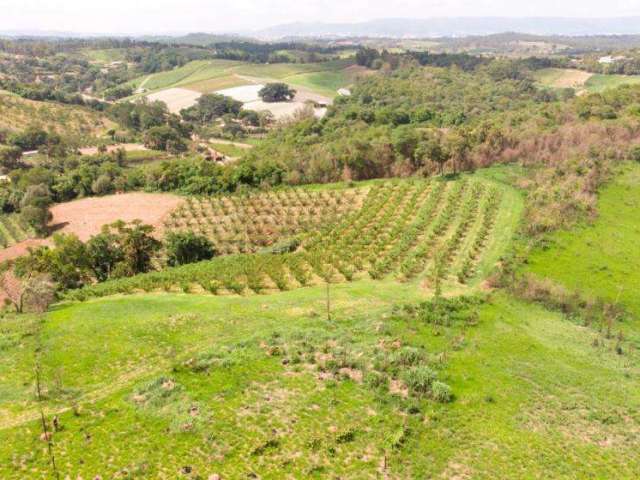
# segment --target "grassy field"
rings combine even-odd
[[[339,89],[349,86],[352,82],[348,74],[343,71],[328,71],[326,72],[321,72],[300,74],[284,78],[286,82],[294,86],[300,86],[324,95],[331,97],[335,97]]]
[[[640,76],[620,75],[592,75],[586,83],[585,85],[588,91],[593,92],[600,92],[609,89],[618,87],[622,85],[635,84],[640,83]]]
[[[545,248],[534,252],[529,261],[528,270],[542,277],[551,279],[573,290],[579,290],[588,295],[602,298],[610,302],[620,302],[626,306],[634,313],[636,318],[640,318],[640,297],[637,292],[637,288],[640,284],[640,251],[637,247],[640,243],[640,228],[638,222],[638,208],[640,208],[640,166],[634,164],[626,166],[621,176],[603,190],[600,196],[598,208],[598,218],[591,224],[585,224],[577,230],[559,232],[549,237],[549,243]]]
[[[593,333],[549,312],[497,295],[479,309],[477,325],[457,324],[437,326],[409,320],[393,313],[393,305],[424,299],[419,291],[396,283],[366,281],[332,287],[332,320],[324,318],[325,295],[322,287],[285,292],[268,297],[219,298],[184,295],[149,295],[109,299],[59,307],[49,314],[41,328],[42,370],[48,398],[44,405],[49,416],[56,414],[61,430],[54,434],[54,452],[63,477],[195,478],[218,474],[227,479],[255,475],[261,478],[304,477],[385,478],[632,478],[640,466],[637,454],[640,399],[636,356],[622,359],[605,347],[592,347]],[[39,438],[36,404],[33,400],[32,381],[35,323],[3,320],[3,335],[0,417],[0,475],[6,479],[40,478],[50,472],[45,445]],[[294,353],[320,347],[324,355],[380,352],[393,343],[406,352],[426,351],[431,367],[451,386],[456,399],[450,404],[392,394],[361,380],[322,374]]]
[[[131,81],[130,84],[136,88],[143,84],[145,89],[152,91],[181,86],[199,82],[213,78],[223,77],[231,74],[231,68],[240,64],[239,62],[224,60],[213,60],[203,61],[194,61],[175,69],[150,75],[145,75]]]
[[[247,153],[250,149],[240,147],[231,143],[217,143],[213,140],[209,145],[215,150],[229,157],[237,159],[240,158]]]

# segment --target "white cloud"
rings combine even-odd
[[[0,0],[0,30],[26,29],[105,33],[153,33],[198,31],[217,32],[255,29],[282,23],[299,21],[355,22],[388,17],[405,17],[422,18],[438,16],[560,16],[583,17],[640,15],[640,0],[610,0],[606,2],[599,0],[474,0],[179,0]]]

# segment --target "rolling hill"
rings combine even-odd
[[[29,126],[37,126],[47,130],[52,130],[66,137],[75,141],[78,145],[93,144],[96,137],[100,136],[116,125],[104,115],[87,108],[58,104],[51,102],[40,102],[23,99],[15,95],[0,91],[0,128],[11,132]]]

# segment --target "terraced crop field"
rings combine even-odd
[[[35,234],[30,226],[29,226],[21,219],[19,215],[0,215],[0,248],[6,248],[29,238],[32,238]]]
[[[219,253],[223,254],[244,253],[255,253],[259,248],[271,245],[281,238],[298,234],[345,215],[361,207],[367,193],[367,189],[351,189],[344,191],[330,190],[318,192],[311,192],[300,188],[287,191],[243,196],[224,196],[205,198],[190,198],[169,216],[165,223],[165,230],[191,231],[206,236],[214,242]]]
[[[208,235],[222,253],[257,252],[261,247],[297,236],[297,241],[286,243],[281,253],[233,254],[196,264],[109,282],[70,293],[70,300],[124,293],[163,291],[180,291],[190,293],[235,294],[270,293],[325,283],[340,283],[363,279],[418,282],[429,288],[441,288],[443,284],[455,289],[477,284],[494,266],[514,230],[519,214],[520,202],[517,194],[502,186],[486,180],[466,178],[458,181],[397,181],[375,184],[356,189],[327,191],[316,193],[300,191],[242,198],[230,198],[193,201],[175,212],[166,225],[168,229],[189,229]]]

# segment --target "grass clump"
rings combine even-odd
[[[463,325],[475,325],[478,320],[478,316],[476,307],[482,303],[482,299],[471,296],[465,296],[451,298],[437,297],[428,301],[417,304],[405,305],[395,310],[397,314],[417,320],[423,323],[442,326]]]
[[[131,399],[135,406],[153,416],[165,420],[168,424],[168,431],[175,433],[184,433],[196,431],[205,421],[207,416],[203,412],[203,408],[200,403],[192,401],[183,386],[170,377],[161,376],[144,385],[135,391]]]

